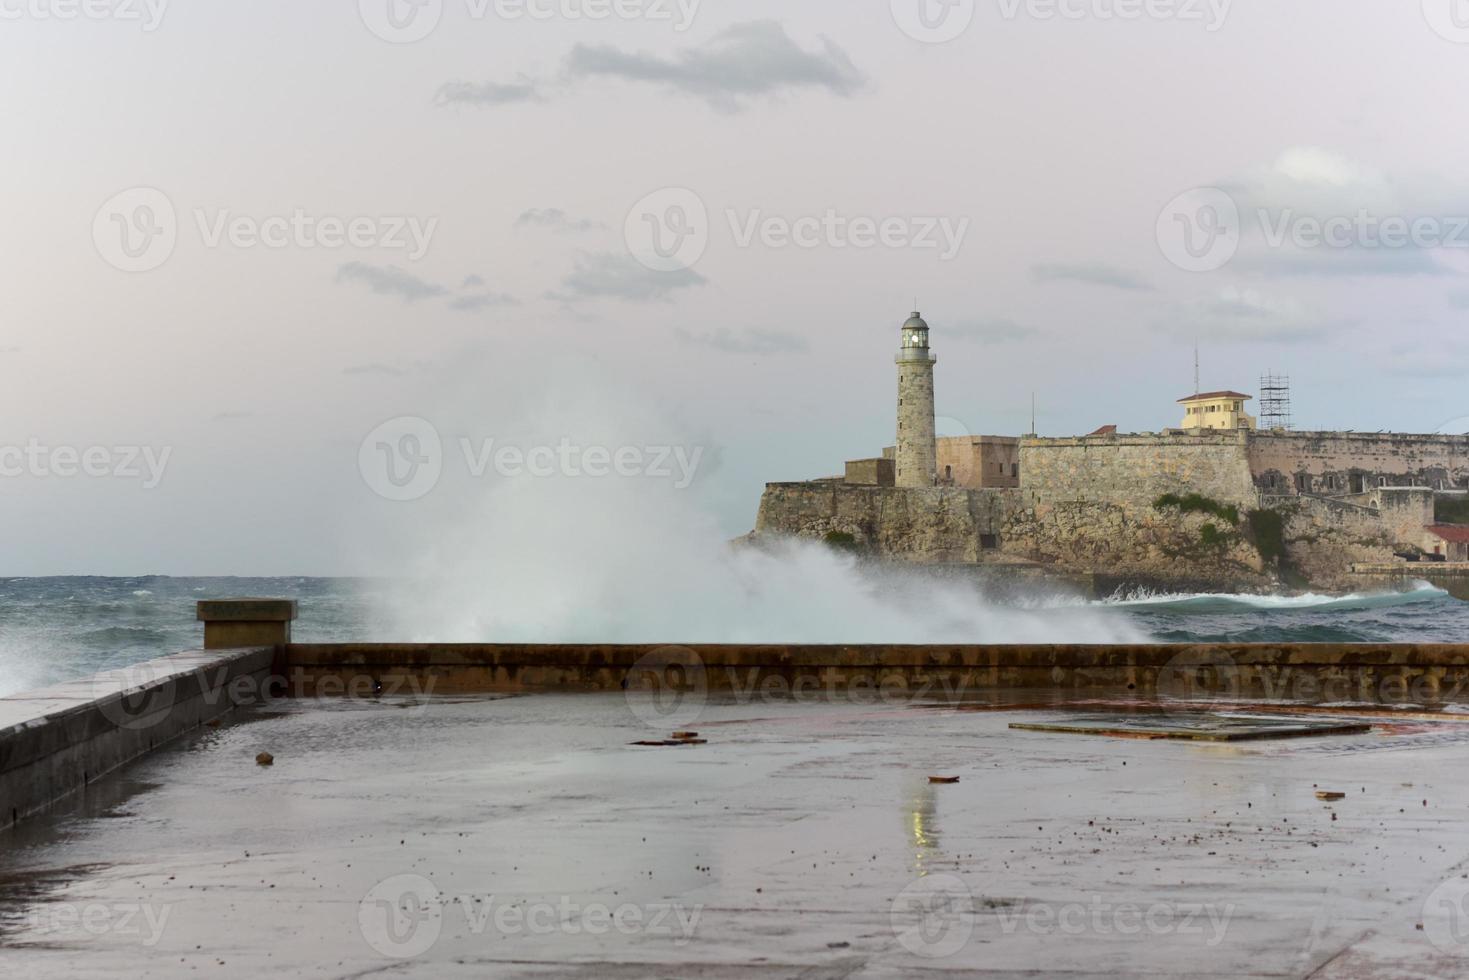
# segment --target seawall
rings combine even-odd
[[[1180,709],[1235,707],[1248,703],[1337,704],[1353,702],[1396,709],[1407,703],[1426,713],[1469,703],[1469,644],[903,645],[314,644],[291,644],[286,633],[294,602],[217,601],[199,605],[208,636],[281,639],[273,645],[191,652],[0,700],[0,828],[74,797],[106,774],[245,705],[281,698],[423,699],[439,695],[492,695],[576,692],[627,697],[629,710],[658,720],[689,698],[841,699],[866,703],[984,708],[1080,699],[1125,708],[1171,703]],[[208,629],[211,622],[231,624],[224,632]]]
[[[276,649],[268,647],[209,652],[187,652],[0,700],[0,827],[7,826],[68,798],[123,765],[233,710],[239,704],[258,697],[271,671]]]

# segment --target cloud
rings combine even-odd
[[[1282,247],[1248,251],[1231,265],[1241,271],[1279,278],[1312,276],[1339,277],[1430,275],[1435,276],[1452,274],[1452,270],[1441,263],[1429,252],[1413,247],[1367,249],[1358,247],[1337,248],[1325,246],[1302,248],[1287,245]]]
[[[487,283],[480,275],[470,275],[463,280],[460,289],[469,289],[483,286]]]
[[[1457,309],[1469,309],[1469,289],[1461,289],[1453,291],[1449,294],[1448,301],[1451,306]]]
[[[1219,183],[1240,208],[1242,248],[1230,267],[1245,272],[1278,277],[1317,276],[1344,277],[1442,275],[1451,271],[1435,257],[1442,247],[1469,248],[1469,185],[1456,184],[1432,175],[1395,175],[1321,147],[1299,146],[1285,149],[1272,163]]]
[[[0,355],[11,354],[15,354],[21,352],[22,348],[15,346],[8,346],[4,347],[0,347]]]
[[[1125,270],[1099,263],[1085,264],[1039,264],[1032,267],[1033,277],[1040,282],[1051,282],[1070,281],[1133,291],[1154,291],[1153,286]]]
[[[560,290],[548,294],[548,298],[570,303],[581,300],[611,298],[634,302],[647,302],[668,299],[675,290],[700,286],[708,282],[704,277],[688,269],[671,272],[657,272],[647,268],[625,253],[604,252],[584,255],[578,259],[575,269],[564,278]]]
[[[255,412],[239,411],[233,412],[225,412],[219,413],[213,416],[213,422],[225,422],[247,420],[255,417]]]
[[[686,48],[671,56],[625,50],[609,45],[576,44],[563,59],[561,85],[612,78],[655,85],[704,100],[722,112],[740,111],[750,99],[814,89],[849,98],[866,85],[867,78],[840,47],[824,36],[817,47],[809,51],[796,43],[777,20],[758,20],[731,26],[701,45]],[[480,108],[546,101],[538,82],[523,75],[514,83],[451,81],[441,86],[433,98],[438,106],[462,105]]]
[[[1158,330],[1225,341],[1260,343],[1301,343],[1318,340],[1344,332],[1353,325],[1351,321],[1331,319],[1295,300],[1269,296],[1253,289],[1228,287],[1215,294],[1187,304],[1174,319],[1154,325]]]
[[[942,323],[935,331],[935,339],[941,338],[964,342],[1004,343],[1037,337],[1043,333],[1039,329],[1021,324],[1004,317],[993,317],[964,320],[951,325]]]
[[[696,346],[702,346],[725,353],[745,355],[768,355],[807,352],[809,347],[804,337],[796,333],[750,328],[736,332],[726,328],[718,328],[707,333],[697,334],[681,329],[676,330],[676,334],[682,342]]]
[[[456,298],[449,303],[449,309],[460,312],[476,312],[493,307],[518,305],[518,300],[508,294],[498,293],[482,293],[461,296]]]
[[[543,101],[535,82],[523,76],[519,81],[512,83],[497,83],[493,82],[475,83],[460,81],[446,83],[435,93],[434,102],[440,106],[460,104],[476,107],[487,107]]]
[[[362,365],[353,366],[343,369],[342,374],[348,376],[404,377],[408,372],[396,367],[377,363]]]
[[[1374,357],[1374,363],[1391,375],[1423,379],[1462,378],[1469,369],[1469,343],[1437,333],[1424,337],[1408,337],[1406,328],[1396,332],[1400,341]]]
[[[448,291],[444,287],[430,283],[394,266],[378,267],[359,262],[350,262],[339,268],[336,278],[338,282],[352,281],[366,284],[374,294],[399,296],[406,302],[412,303],[424,299],[446,295]]]
[[[576,45],[566,58],[566,72],[572,78],[614,78],[657,85],[704,100],[723,112],[742,109],[742,100],[800,90],[820,89],[841,97],[852,97],[867,81],[842,48],[824,37],[818,50],[808,51],[797,45],[778,21],[762,20],[733,25],[698,47],[692,47],[668,58],[642,52],[632,53],[607,45]]]
[[[548,208],[546,209],[531,209],[521,214],[514,224],[516,228],[536,227],[549,229],[557,232],[566,233],[606,230],[607,226],[600,222],[571,218],[560,208]]]

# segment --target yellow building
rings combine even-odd
[[[1180,428],[1187,430],[1215,430],[1256,429],[1257,423],[1255,418],[1245,413],[1244,403],[1253,397],[1232,390],[1198,394],[1178,401],[1185,407],[1186,414]]]

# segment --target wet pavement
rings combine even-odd
[[[1010,722],[1044,723],[1066,717],[1061,710],[958,711],[885,704],[733,701],[660,715],[658,702],[609,694],[387,702],[292,701],[241,711],[233,722],[151,756],[92,788],[83,804],[0,836],[0,972],[15,977],[215,976],[390,977],[900,977],[973,973],[994,977],[1463,977],[1469,971],[1469,721],[1374,720],[1371,733],[1243,743],[1152,741],[1010,730]],[[689,730],[708,744],[637,747]]]

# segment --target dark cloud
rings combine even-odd
[[[977,342],[994,343],[1018,341],[1038,337],[1043,333],[1039,329],[1021,324],[1004,317],[967,319],[953,324],[942,324],[935,327],[936,336],[963,342]]]
[[[725,328],[719,328],[709,332],[697,334],[680,329],[675,332],[681,341],[690,345],[707,347],[725,353],[745,355],[769,355],[806,352],[810,348],[805,338],[798,333],[752,328],[736,331]]]
[[[800,90],[819,89],[841,97],[851,97],[867,82],[848,55],[831,40],[823,38],[817,51],[802,49],[776,20],[763,20],[734,25],[703,44],[666,58],[643,52],[629,52],[607,45],[576,45],[566,59],[566,72],[573,78],[615,78],[658,85],[705,100],[721,110],[732,111],[742,107],[742,100]]]
[[[1039,264],[1032,267],[1033,277],[1040,282],[1057,282],[1068,281],[1132,291],[1154,291],[1153,286],[1128,271],[1100,263],[1083,264]]]
[[[449,309],[459,312],[477,312],[488,308],[518,305],[518,301],[514,297],[507,294],[484,293],[459,296],[449,303]]]
[[[359,262],[350,262],[339,268],[336,278],[338,282],[356,282],[364,284],[375,294],[397,296],[409,303],[445,295],[449,292],[443,287],[426,281],[395,266],[378,267]]]
[[[689,269],[667,272],[652,271],[627,254],[606,252],[585,255],[578,259],[575,269],[564,278],[560,289],[548,294],[548,298],[566,302],[610,298],[634,302],[666,301],[675,290],[704,285],[708,280]]]
[[[1431,253],[1420,248],[1369,248],[1353,246],[1345,248],[1266,248],[1239,255],[1230,266],[1242,272],[1272,277],[1351,277],[1423,275],[1436,276],[1452,274],[1452,270],[1437,260]]]
[[[1329,317],[1295,299],[1266,295],[1256,290],[1228,287],[1211,296],[1196,300],[1180,309],[1175,315],[1153,325],[1160,331],[1176,333],[1182,324],[1197,334],[1217,341],[1259,344],[1291,344],[1324,340],[1344,333],[1354,325],[1351,321]]]
[[[489,107],[543,101],[534,81],[523,78],[515,83],[497,83],[493,82],[477,83],[459,81],[443,84],[434,97],[435,104],[442,106],[460,104],[475,107]]]
[[[515,223],[516,228],[538,227],[566,233],[606,230],[607,226],[600,222],[572,218],[559,208],[531,209],[521,214]]]

